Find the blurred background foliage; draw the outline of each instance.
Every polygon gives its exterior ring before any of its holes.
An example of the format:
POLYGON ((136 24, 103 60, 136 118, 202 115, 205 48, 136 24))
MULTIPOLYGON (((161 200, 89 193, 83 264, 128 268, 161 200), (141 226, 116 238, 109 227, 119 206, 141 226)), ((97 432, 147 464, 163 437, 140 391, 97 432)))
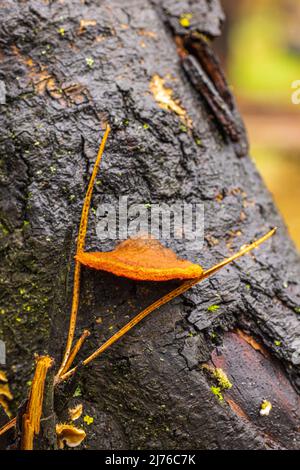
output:
POLYGON ((291 235, 299 249, 300 246, 300 216, 299 212, 300 198, 300 105, 292 104, 292 83, 296 80, 300 80, 300 0, 220 0, 226 15, 226 22, 224 26, 224 33, 215 46, 226 71, 229 82, 233 90, 248 130, 252 156, 269 189, 273 194, 275 201, 285 220, 291 235))

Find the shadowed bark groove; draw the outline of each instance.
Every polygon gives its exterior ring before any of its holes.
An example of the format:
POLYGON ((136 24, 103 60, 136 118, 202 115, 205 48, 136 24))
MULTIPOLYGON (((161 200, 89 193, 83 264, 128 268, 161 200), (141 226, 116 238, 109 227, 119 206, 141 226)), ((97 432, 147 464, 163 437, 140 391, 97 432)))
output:
MULTIPOLYGON (((70 406, 79 401, 84 404, 84 413, 94 418, 93 424, 86 426, 87 438, 82 445, 87 448, 252 449, 299 448, 300 331, 299 322, 299 257, 267 190, 247 153, 247 141, 241 121, 221 71, 207 41, 218 35, 224 18, 217 0, 159 0, 50 1, 2 1, 0 9, 0 80, 6 84, 6 103, 1 105, 0 166, 1 195, 0 216, 1 263, 0 267, 1 293, 0 334, 7 346, 7 371, 15 399, 15 407, 27 398, 28 381, 32 379, 35 354, 51 354, 58 366, 63 354, 71 302, 73 259, 83 198, 98 148, 100 130, 108 120, 112 129, 92 201, 92 208, 103 202, 117 203, 119 196, 128 196, 128 204, 183 201, 205 203, 205 241, 201 250, 190 250, 183 240, 170 240, 170 247, 181 256, 208 268, 275 226, 279 227, 277 235, 262 247, 191 290, 153 314, 76 377, 77 397, 70 400, 70 406), (161 108, 149 88, 155 74, 165 80, 164 86, 173 90, 173 97, 186 112, 193 125, 189 129, 175 112, 161 108), (210 389, 218 384, 208 371, 212 367, 222 368, 232 384, 232 388, 222 391, 222 401, 210 389), (259 412, 262 400, 269 400, 273 406, 269 416, 261 417, 259 412), (180 18, 187 13, 191 13, 189 29, 180 25, 180 18)), ((77 339, 85 328, 91 332, 78 359, 87 356, 139 311, 176 286, 175 282, 160 283, 136 282, 83 268, 77 339)), ((112 249, 115 243, 111 241, 100 243, 96 235, 96 217, 91 213, 86 250, 112 249)), ((54 403, 65 403, 63 394, 73 394, 74 388, 60 389, 54 403)), ((55 409, 59 421, 66 420, 67 408, 66 404, 55 409)), ((47 428, 44 435, 53 443, 53 437, 47 428)), ((0 426, 6 421, 1 412, 0 426)))

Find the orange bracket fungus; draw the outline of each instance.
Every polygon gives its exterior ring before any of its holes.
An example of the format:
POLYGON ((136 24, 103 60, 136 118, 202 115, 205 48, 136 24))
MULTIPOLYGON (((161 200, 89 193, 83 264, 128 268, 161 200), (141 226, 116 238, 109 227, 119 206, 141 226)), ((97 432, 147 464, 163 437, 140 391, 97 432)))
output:
POLYGON ((42 412, 45 382, 48 370, 53 364, 53 359, 48 356, 39 356, 37 360, 36 368, 25 413, 22 417, 22 439, 21 446, 22 450, 33 450, 34 436, 38 435, 40 431, 40 423, 42 412))

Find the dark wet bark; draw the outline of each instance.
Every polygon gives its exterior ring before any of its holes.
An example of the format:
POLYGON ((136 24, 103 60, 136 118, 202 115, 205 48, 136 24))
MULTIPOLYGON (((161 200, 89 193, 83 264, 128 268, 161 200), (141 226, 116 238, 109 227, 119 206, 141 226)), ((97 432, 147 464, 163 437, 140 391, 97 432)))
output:
MULTIPOLYGON (((112 129, 93 199, 93 208, 101 202, 117 202, 119 195, 129 195, 129 203, 192 201, 205 203, 205 244, 197 254, 182 243, 171 241, 170 246, 181 255, 208 267, 276 225, 279 229, 277 236, 259 249, 156 312, 80 374, 75 401, 84 403, 84 413, 95 419, 88 427, 85 448, 175 448, 244 449, 299 448, 299 352, 300 342, 299 313, 299 257, 268 192, 247 153, 247 142, 240 119, 208 44, 204 45, 201 39, 218 35, 223 17, 217 1, 133 0, 46 2, 4 0, 0 12, 1 80, 6 86, 6 103, 1 105, 1 213, 1 299, 0 332, 7 345, 7 371, 17 404, 25 400, 34 365, 33 353, 50 353, 59 362, 65 341, 71 300, 73 257, 82 202, 104 124, 109 119, 112 129), (192 130, 187 130, 175 113, 160 109, 148 87, 154 74, 164 77, 193 122, 192 130), (220 401, 209 388, 215 383, 202 364, 220 366, 233 384, 220 401), (270 400, 274 406, 268 418, 259 416, 260 405, 264 399, 270 400), (189 29, 180 25, 180 16, 191 12, 189 29), (188 36, 196 32, 200 33, 201 52, 188 36), (219 309, 208 311, 210 305, 218 305, 219 309)), ((136 313, 173 287, 174 283, 159 284, 131 281, 83 269, 78 335, 86 327, 92 334, 81 353, 84 357, 136 313)), ((87 249, 99 249, 95 228, 96 217, 91 213, 87 249)), ((66 408, 59 407, 59 419, 65 419, 66 408)), ((114 242, 101 244, 100 250, 111 248, 114 242)), ((61 388, 55 402, 64 403, 61 388)))

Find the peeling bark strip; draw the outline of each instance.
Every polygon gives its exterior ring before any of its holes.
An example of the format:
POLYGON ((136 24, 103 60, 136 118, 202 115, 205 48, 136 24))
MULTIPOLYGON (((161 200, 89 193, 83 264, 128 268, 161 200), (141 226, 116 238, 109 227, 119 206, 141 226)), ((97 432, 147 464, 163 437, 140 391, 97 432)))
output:
MULTIPOLYGON (((297 394, 300 389, 299 359, 300 339, 300 280, 299 257, 281 219, 250 158, 239 159, 232 141, 223 137, 204 96, 196 90, 183 70, 174 39, 198 32, 212 38, 219 33, 223 17, 218 1, 166 0, 105 0, 101 2, 59 1, 37 1, 19 2, 4 0, 0 8, 0 81, 5 83, 6 103, 0 105, 0 245, 2 257, 0 267, 1 296, 0 338, 5 340, 7 351, 7 373, 16 404, 27 398, 26 384, 32 375, 33 353, 47 351, 60 363, 67 334, 77 229, 83 200, 97 148, 99 131, 109 119, 112 131, 92 200, 92 209, 105 201, 116 205, 120 196, 130 195, 130 203, 172 202, 176 201, 205 203, 205 242, 200 254, 190 250, 183 241, 171 240, 170 247, 181 257, 211 267, 273 226, 279 227, 278 234, 261 249, 235 263, 163 307, 161 313, 147 319, 88 368, 81 368, 71 393, 58 387, 55 399, 59 422, 66 422, 66 395, 75 393, 73 407, 79 395, 86 415, 94 419, 81 446, 91 449, 193 449, 242 449, 299 448, 299 420, 286 401, 265 396, 266 372, 274 359, 281 365, 281 381, 292 398, 289 382, 297 394), (254 389, 241 352, 231 354, 227 334, 239 329, 269 353, 254 389), (232 384, 221 402, 211 387, 218 387, 202 368, 219 354, 228 361, 228 351, 235 368, 221 365, 232 384), (193 124, 191 133, 174 110, 161 108, 149 89, 154 76, 159 76, 193 124), (276 416, 282 417, 285 412, 284 427, 290 439, 285 439, 269 428, 276 416), (260 405, 267 399, 273 404, 269 416, 260 416, 260 405), (179 22, 190 14, 188 28, 179 22)), ((89 330, 91 335, 78 356, 78 362, 92 354, 100 344, 132 319, 134 315, 177 286, 174 282, 161 283, 137 282, 83 268, 78 332, 89 330)), ((100 250, 92 213, 85 250, 100 250)), ((113 250, 115 243, 109 241, 101 243, 101 251, 113 250)), ((213 82, 207 68, 197 59, 206 76, 213 82)))
POLYGON ((201 93, 222 129, 232 142, 237 143, 236 150, 238 156, 245 156, 249 150, 244 126, 239 116, 230 90, 219 62, 209 45, 209 39, 200 34, 194 33, 184 36, 184 45, 192 56, 184 57, 182 61, 183 67, 196 90, 201 93))
MULTIPOLYGON (((235 147, 237 155, 241 157, 247 155, 248 149, 247 139, 243 123, 238 113, 230 90, 218 59, 214 54, 209 44, 211 36, 216 36, 219 32, 214 34, 201 25, 201 14, 202 4, 195 6, 192 2, 188 2, 188 10, 183 10, 182 5, 178 5, 172 0, 166 0, 162 2, 162 10, 167 13, 165 20, 171 29, 178 47, 178 52, 182 60, 182 65, 193 86, 206 102, 216 121, 219 124, 222 134, 236 144, 235 147)), ((217 3, 213 1, 211 8, 220 22, 224 19, 221 14, 217 9, 217 3)))

